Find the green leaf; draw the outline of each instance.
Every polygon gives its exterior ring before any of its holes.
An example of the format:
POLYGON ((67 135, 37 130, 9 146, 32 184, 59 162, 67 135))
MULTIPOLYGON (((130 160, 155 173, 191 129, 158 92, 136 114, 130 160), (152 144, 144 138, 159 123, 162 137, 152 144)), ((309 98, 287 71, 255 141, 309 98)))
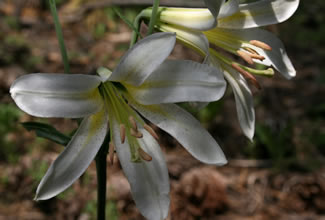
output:
POLYGON ((127 24, 133 31, 137 33, 138 36, 142 36, 141 35, 138 30, 132 23, 133 22, 131 22, 123 15, 121 13, 117 8, 113 8, 113 11, 127 24))
POLYGON ((35 131, 36 135, 39 137, 41 137, 52 141, 56 143, 64 146, 68 144, 71 138, 70 137, 63 134, 56 129, 52 126, 44 123, 36 122, 25 122, 21 124, 23 125, 23 127, 29 131, 35 131))

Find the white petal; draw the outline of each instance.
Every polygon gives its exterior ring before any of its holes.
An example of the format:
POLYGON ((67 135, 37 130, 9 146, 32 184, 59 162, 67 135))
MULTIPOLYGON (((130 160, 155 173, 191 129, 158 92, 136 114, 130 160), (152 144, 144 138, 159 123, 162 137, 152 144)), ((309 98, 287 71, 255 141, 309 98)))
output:
POLYGON ((52 198, 70 186, 82 175, 95 157, 103 142, 107 131, 108 118, 105 111, 101 109, 101 111, 91 116, 84 118, 79 128, 69 143, 64 150, 52 164, 38 186, 35 200, 44 200, 52 198))
POLYGON ((162 8, 160 13, 159 16, 159 21, 162 22, 169 24, 187 28, 187 29, 191 29, 199 31, 208 30, 214 28, 216 25, 216 20, 215 18, 208 9, 203 9, 181 8, 171 8, 165 7, 167 8, 162 8))
POLYGON ((190 153, 197 159, 205 163, 212 164, 220 165, 224 165, 227 161, 221 149, 218 144, 208 132, 201 126, 200 122, 195 119, 192 115, 181 108, 174 104, 170 104, 154 105, 146 106, 135 103, 131 103, 143 116, 178 140, 181 145, 190 153))
POLYGON ((97 73, 100 77, 102 82, 106 82, 108 80, 112 73, 110 70, 105 67, 99 67, 96 72, 97 72, 97 73))
POLYGON ((218 19, 230 16, 235 13, 239 10, 239 1, 237 0, 229 0, 223 4, 222 5, 219 12, 218 17, 218 19))
POLYGON ((143 138, 138 139, 142 149, 152 157, 152 161, 149 162, 145 161, 138 163, 131 162, 131 156, 127 140, 121 145, 119 130, 119 126, 115 120, 112 121, 114 128, 113 136, 116 147, 117 154, 124 172, 131 186, 131 192, 137 207, 146 218, 152 220, 161 220, 166 218, 168 214, 170 200, 169 199, 169 189, 170 191, 168 172, 165 160, 158 144, 152 136, 147 131, 142 128, 139 129, 143 134, 143 138))
POLYGON ((166 60, 163 64, 148 77, 145 82, 138 87, 128 86, 126 87, 130 95, 141 104, 149 105, 151 104, 170 103, 195 101, 206 102, 219 100, 224 94, 226 87, 226 82, 223 76, 222 71, 204 64, 191 61, 166 60))
MULTIPOLYGON (((253 97, 251 92, 244 77, 236 71, 232 70, 231 68, 227 68, 224 72, 224 76, 229 83, 232 88, 235 97, 237 114, 241 129, 248 138, 252 140, 255 130, 255 115, 253 97)), ((217 62, 212 56, 210 60, 212 65, 219 66, 218 60, 217 62)))
POLYGON ((203 56, 207 55, 209 50, 209 43, 207 39, 203 33, 199 31, 192 30, 179 27, 162 23, 157 24, 157 28, 164 32, 174 32, 176 33, 176 37, 180 42, 193 49, 199 53, 203 56))
POLYGON ((130 49, 122 58, 116 69, 112 73, 108 80, 121 82, 137 86, 141 84, 163 61, 167 58, 173 49, 176 41, 175 33, 157 33, 149 36, 141 40, 130 49))
MULTIPOLYGON (((216 29, 207 33, 212 34, 213 32, 237 39, 241 39, 241 42, 247 42, 247 43, 235 44, 231 45, 235 48, 244 47, 250 47, 257 51, 261 55, 267 58, 261 62, 257 60, 253 61, 269 66, 271 65, 284 76, 289 79, 295 76, 296 72, 287 54, 283 44, 279 38, 272 33, 262 29, 256 28, 245 30, 236 30, 216 28, 216 29), (248 43, 250 40, 258 40, 264 42, 273 48, 271 51, 264 50, 253 46, 248 43)), ((228 42, 227 46, 231 46, 228 42)))
POLYGON ((215 18, 218 17, 219 11, 221 7, 225 2, 225 0, 204 0, 206 5, 215 18))
POLYGON ((239 5, 239 11, 231 16, 225 17, 221 19, 218 19, 218 27, 237 29, 250 28, 257 27, 279 23, 283 22, 292 16, 298 7, 299 3, 299 0, 263 0, 252 3, 244 4, 239 5))
POLYGON ((10 92, 12 97, 18 106, 21 109, 31 115, 41 117, 56 117, 79 118, 92 114, 100 110, 102 105, 102 101, 97 88, 100 83, 100 78, 96 76, 77 74, 28 74, 17 79, 10 88, 10 92))
POLYGON ((284 46, 280 39, 272 33, 264 30, 256 28, 257 29, 251 29, 248 31, 244 33, 245 39, 254 40, 252 39, 259 40, 266 43, 273 48, 269 51, 264 50, 264 54, 260 54, 266 57, 266 62, 270 62, 274 68, 278 71, 285 77, 288 79, 292 78, 292 77, 296 76, 296 71, 290 60, 290 59, 287 54, 284 46))

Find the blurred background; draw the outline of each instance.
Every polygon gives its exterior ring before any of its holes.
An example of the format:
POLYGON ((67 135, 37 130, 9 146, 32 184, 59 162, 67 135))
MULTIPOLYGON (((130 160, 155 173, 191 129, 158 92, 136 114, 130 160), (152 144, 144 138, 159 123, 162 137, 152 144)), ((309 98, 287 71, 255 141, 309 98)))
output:
MULTIPOLYGON (((297 77, 289 81, 278 74, 271 78, 258 78, 263 90, 256 91, 253 87, 257 119, 255 139, 252 143, 242 134, 238 123, 233 95, 230 89, 221 101, 211 104, 199 111, 184 106, 197 117, 216 139, 226 154, 230 164, 223 167, 207 166, 194 159, 170 136, 156 128, 161 136, 161 146, 166 155, 171 181, 171 206, 169 219, 184 220, 210 219, 235 220, 247 219, 312 220, 325 219, 325 74, 325 1, 321 0, 303 1, 294 16, 284 23, 266 27, 280 37, 286 46, 287 52, 297 70, 297 77)), ((21 219, 25 220, 50 219, 76 219, 81 220, 96 219, 96 176, 94 163, 72 187, 51 200, 39 202, 33 201, 37 185, 46 171, 49 165, 63 149, 62 146, 41 138, 23 128, 21 122, 32 121, 49 123, 66 135, 70 135, 77 126, 77 122, 67 119, 41 119, 28 116, 17 108, 8 94, 9 87, 16 78, 27 73, 63 73, 63 66, 54 28, 47 1, 43 0, 0 0, 0 215, 0 219, 21 219)), ((127 49, 130 38, 130 29, 112 9, 117 8, 131 22, 140 10, 151 4, 151 0, 56 0, 62 25, 72 73, 93 74, 100 65, 112 69, 127 49)), ((119 162, 108 166, 107 220, 144 219, 138 212, 130 195, 128 183, 120 169, 119 162)), ((172 57, 202 61, 198 55, 180 45, 176 45, 172 57)), ((183 5, 197 7, 202 6, 203 0, 161 0, 161 4, 176 6, 183 5)))

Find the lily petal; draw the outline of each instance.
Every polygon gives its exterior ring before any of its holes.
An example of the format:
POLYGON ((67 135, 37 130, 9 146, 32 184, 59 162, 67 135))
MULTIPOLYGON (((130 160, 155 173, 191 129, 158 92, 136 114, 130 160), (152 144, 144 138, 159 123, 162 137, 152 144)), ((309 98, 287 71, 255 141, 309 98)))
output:
POLYGON ((94 115, 84 118, 79 128, 65 149, 52 164, 38 186, 35 200, 45 200, 53 197, 63 191, 75 182, 85 171, 95 157, 103 142, 107 132, 107 128, 108 120, 107 115, 104 109, 94 115))
MULTIPOLYGON (((262 61, 256 60, 254 59, 255 62, 265 64, 263 65, 269 66, 271 65, 285 77, 289 79, 296 75, 296 71, 289 58, 287 54, 284 46, 280 39, 272 33, 262 29, 257 28, 253 28, 248 30, 237 30, 217 28, 209 32, 205 32, 210 39, 218 44, 222 44, 228 47, 232 47, 234 49, 242 47, 250 47, 255 50, 261 55, 265 57, 266 59, 262 61), (263 42, 269 45, 273 49, 270 51, 266 50, 253 46, 247 43, 252 40, 258 40, 263 42), (238 44, 224 41, 218 41, 218 37, 220 38, 221 35, 224 40, 224 36, 234 39, 238 39, 238 44)), ((237 41, 232 41, 233 42, 237 41)))
POLYGON ((218 19, 218 27, 236 29, 242 29, 251 28, 269 25, 283 22, 292 16, 298 7, 299 3, 299 0, 263 0, 255 2, 246 4, 240 4, 238 12, 230 16, 218 19))
POLYGON ((173 49, 176 41, 175 33, 155 33, 139 41, 122 57, 120 62, 109 78, 108 81, 116 81, 138 86, 167 58, 173 49))
POLYGON ((194 101, 207 102, 219 100, 224 94, 226 87, 226 82, 221 71, 207 65, 191 61, 183 61, 167 60, 162 64, 148 77, 145 82, 138 87, 126 86, 128 93, 132 95, 134 99, 140 103, 145 105, 165 103, 172 103, 194 101))
POLYGON ((102 101, 97 88, 100 83, 100 78, 96 76, 77 74, 29 74, 18 78, 11 86, 10 91, 12 97, 18 106, 21 109, 31 115, 41 117, 58 117, 77 118, 84 117, 99 111, 102 106, 102 101))
POLYGON ((205 3, 208 8, 215 18, 217 18, 219 13, 219 11, 221 7, 225 2, 225 0, 204 0, 205 3))
MULTIPOLYGON (((252 94, 244 77, 236 71, 229 68, 228 69, 225 65, 224 70, 224 75, 226 79, 232 88, 235 97, 236 107, 239 122, 242 130, 247 137, 252 141, 254 135, 255 129, 255 114, 253 98, 252 94)), ((212 57, 210 60, 212 65, 216 66, 220 66, 217 60, 212 57)))
POLYGON ((266 57, 265 62, 270 62, 274 68, 278 71, 285 77, 289 79, 296 76, 296 71, 286 52, 285 48, 283 44, 279 38, 272 33, 262 29, 255 28, 243 33, 241 36, 248 40, 259 40, 266 43, 267 44, 272 47, 271 51, 264 50, 264 54, 260 54, 266 57))
POLYGON ((161 220, 167 218, 170 203, 169 196, 169 190, 170 190, 167 166, 160 148, 156 141, 147 131, 140 127, 140 131, 143 135, 142 139, 138 139, 141 148, 152 157, 152 161, 145 161, 138 163, 131 162, 131 157, 129 145, 127 140, 122 144, 120 140, 119 126, 115 119, 110 121, 113 123, 113 136, 116 147, 117 154, 124 172, 130 184, 132 195, 137 207, 146 218, 152 220, 161 220))
POLYGON ((223 3, 221 7, 218 15, 218 19, 219 19, 230 16, 237 12, 239 9, 239 1, 237 0, 228 0, 227 2, 223 3))
POLYGON ((185 28, 200 31, 208 30, 215 27, 216 25, 216 20, 215 18, 208 9, 202 9, 180 8, 171 8, 165 7, 160 9, 159 14, 159 21, 162 22, 170 24, 179 26, 185 28))
POLYGON ((158 23, 160 24, 157 24, 158 29, 159 29, 164 32, 175 32, 176 34, 176 38, 180 40, 180 42, 200 53, 201 55, 205 56, 210 53, 209 52, 209 44, 208 40, 203 33, 198 31, 182 28, 175 26, 162 23, 158 23))
POLYGON ((226 164, 227 162, 223 153, 217 142, 214 139, 201 125, 192 115, 181 108, 174 104, 170 104, 154 105, 146 106, 133 102, 131 103, 138 112, 150 121, 159 127, 164 130, 176 139, 177 139, 182 146, 197 159, 205 163, 211 164, 222 165, 226 164))

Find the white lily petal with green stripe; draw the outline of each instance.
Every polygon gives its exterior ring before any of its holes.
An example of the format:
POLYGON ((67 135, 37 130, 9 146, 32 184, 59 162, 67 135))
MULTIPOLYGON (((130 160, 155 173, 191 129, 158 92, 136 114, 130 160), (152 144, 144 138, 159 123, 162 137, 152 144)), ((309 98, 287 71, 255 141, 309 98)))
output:
POLYGON ((239 9, 239 1, 237 0, 228 0, 227 2, 223 3, 221 7, 218 15, 218 19, 230 16, 237 12, 239 9))
POLYGON ((143 137, 138 139, 138 143, 143 150, 152 157, 152 161, 131 162, 131 156, 128 138, 122 145, 120 138, 120 129, 119 125, 115 119, 110 119, 110 122, 113 123, 113 137, 118 157, 124 172, 131 186, 131 192, 136 204, 142 215, 151 220, 161 220, 166 218, 168 214, 170 200, 169 199, 169 190, 170 190, 167 166, 162 153, 160 147, 154 138, 143 128, 139 128, 139 130, 143 135, 143 137))
POLYGON ((220 9, 225 2, 225 0, 204 0, 205 4, 216 19, 217 15, 218 16, 220 9))
POLYGON ((286 20, 292 16, 298 7, 299 3, 299 0, 263 0, 255 2, 246 4, 239 4, 239 11, 230 16, 218 19, 218 27, 224 28, 237 29, 242 29, 258 27, 274 24, 280 23, 286 20))
POLYGON ((128 93, 137 101, 142 104, 147 105, 165 103, 172 103, 193 101, 208 102, 219 100, 224 94, 226 87, 226 82, 221 71, 217 69, 204 64, 200 64, 192 61, 183 61, 167 60, 148 77, 144 83, 137 87, 127 86, 128 93))
POLYGON ((35 199, 38 200, 44 200, 52 198, 63 191, 75 182, 85 171, 95 157, 103 142, 107 133, 108 121, 107 114, 104 109, 95 114, 88 117, 84 118, 80 126, 64 150, 52 164, 38 186, 35 199))
POLYGON ((17 79, 11 86, 10 91, 12 97, 19 108, 31 115, 41 117, 55 117, 78 118, 90 115, 99 111, 102 106, 102 101, 97 88, 101 82, 99 77, 95 76, 79 74, 55 74, 40 73, 36 74, 31 74, 25 75, 17 79))
POLYGON ((263 64, 267 66, 271 66, 271 65, 285 77, 289 79, 296 75, 296 71, 287 54, 284 46, 280 39, 277 36, 270 32, 259 28, 254 28, 247 30, 224 29, 220 28, 217 28, 213 30, 205 33, 210 34, 215 34, 214 40, 217 41, 218 37, 223 39, 227 39, 224 37, 228 37, 229 41, 224 40, 219 42, 228 47, 233 47, 233 49, 244 47, 250 47, 256 51, 266 59, 261 61, 254 59, 255 62, 263 64), (264 50, 249 44, 250 40, 258 40, 265 43, 270 46, 273 50, 264 50), (230 39, 238 39, 237 44, 235 40, 230 39), (233 44, 230 43, 233 42, 233 44))
POLYGON ((223 165, 227 163, 227 161, 219 145, 214 139, 202 126, 199 121, 195 119, 192 115, 181 108, 174 104, 170 104, 152 105, 147 106, 132 102, 131 103, 138 112, 150 121, 168 133, 172 136, 191 154, 197 159, 205 163, 219 165, 223 165))
POLYGON ((120 62, 108 79, 110 81, 114 81, 121 82, 129 84, 136 86, 141 84, 163 61, 167 58, 173 49, 176 41, 175 33, 155 33, 139 41, 122 57, 120 62))
MULTIPOLYGON (((224 71, 224 75, 226 79, 232 88, 235 97, 236 107, 239 123, 242 130, 245 135, 252 141, 255 131, 255 117, 254 102, 252 94, 244 77, 239 73, 231 68, 226 68, 225 66, 224 71)), ((211 65, 219 67, 220 65, 216 58, 211 56, 210 61, 211 65)))

